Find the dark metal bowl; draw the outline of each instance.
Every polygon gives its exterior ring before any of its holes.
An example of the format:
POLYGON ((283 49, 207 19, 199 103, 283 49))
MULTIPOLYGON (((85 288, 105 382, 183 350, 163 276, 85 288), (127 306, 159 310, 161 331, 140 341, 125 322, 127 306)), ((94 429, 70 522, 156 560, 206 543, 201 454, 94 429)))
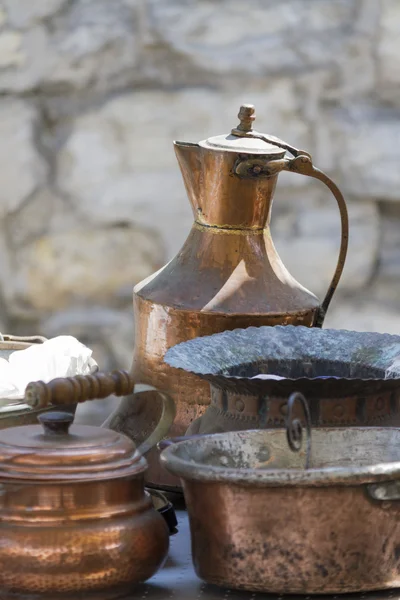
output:
POLYGON ((400 397, 400 336, 385 334, 289 326, 251 327, 198 338, 180 344, 168 350, 164 360, 171 366, 186 370, 210 382, 212 393, 211 405, 204 415, 192 425, 188 433, 207 433, 284 425, 288 395, 296 391, 303 393, 309 402, 312 426, 335 426, 393 424, 393 417, 399 413, 400 397), (252 379, 256 374, 274 374, 286 378, 281 380, 252 379), (396 371, 396 359, 399 365, 396 371))

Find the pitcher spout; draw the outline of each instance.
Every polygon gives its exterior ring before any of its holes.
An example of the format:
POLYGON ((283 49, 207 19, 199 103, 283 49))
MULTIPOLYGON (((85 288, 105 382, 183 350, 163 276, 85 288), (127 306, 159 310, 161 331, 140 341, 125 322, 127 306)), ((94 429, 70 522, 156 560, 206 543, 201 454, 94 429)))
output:
POLYGON ((201 175, 202 173, 202 156, 200 144, 186 142, 174 141, 174 149, 182 174, 186 191, 190 201, 195 218, 197 214, 199 203, 201 175))

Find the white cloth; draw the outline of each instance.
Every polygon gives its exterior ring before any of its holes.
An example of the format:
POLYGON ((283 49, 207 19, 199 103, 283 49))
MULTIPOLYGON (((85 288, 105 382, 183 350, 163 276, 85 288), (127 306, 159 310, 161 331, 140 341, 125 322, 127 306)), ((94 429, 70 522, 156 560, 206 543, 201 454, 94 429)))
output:
POLYGON ((8 359, 0 358, 0 406, 4 406, 13 401, 23 398, 28 383, 40 380, 47 382, 55 378, 89 374, 96 364, 92 357, 92 351, 72 336, 59 336, 48 340, 42 344, 34 344, 27 349, 14 351, 8 359))

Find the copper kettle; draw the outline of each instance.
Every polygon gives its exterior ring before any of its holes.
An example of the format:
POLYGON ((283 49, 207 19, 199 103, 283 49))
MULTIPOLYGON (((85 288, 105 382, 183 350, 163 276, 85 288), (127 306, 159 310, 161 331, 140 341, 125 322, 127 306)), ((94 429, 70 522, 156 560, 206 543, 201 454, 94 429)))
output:
MULTIPOLYGON (((55 379, 48 383, 34 382, 26 388, 25 401, 37 409, 51 405, 63 407, 63 411, 42 413, 39 417, 41 425, 27 425, 5 429, 0 432, 0 593, 1 600, 44 598, 50 600, 87 598, 107 600, 129 594, 133 586, 150 578, 166 560, 169 544, 168 528, 162 516, 155 510, 150 496, 144 489, 144 474, 147 464, 143 454, 161 438, 160 434, 174 419, 173 401, 165 394, 159 392, 164 408, 160 424, 154 417, 152 429, 146 434, 146 439, 138 448, 123 434, 103 428, 72 424, 73 415, 65 411, 67 407, 83 401, 106 397, 112 393, 117 395, 130 394, 134 384, 128 373, 117 371, 109 373, 55 379)), ((146 417, 138 394, 133 402, 139 423, 146 417)))
MULTIPOLYGON (((196 143, 175 142, 175 150, 195 219, 189 236, 177 256, 159 271, 134 287, 135 339, 132 374, 136 381, 150 384, 171 394, 175 401, 177 414, 170 436, 182 436, 193 420, 202 415, 210 400, 209 385, 186 373, 182 375, 163 362, 163 358, 168 348, 186 340, 231 329, 265 325, 289 324, 321 327, 327 310, 342 273, 347 251, 348 235, 348 218, 345 201, 337 186, 322 172, 314 167, 310 154, 295 148, 275 137, 255 132, 252 127, 255 111, 253 105, 242 105, 239 112, 240 123, 231 132, 196 143), (280 171, 290 171, 318 179, 328 186, 337 201, 341 219, 341 242, 337 266, 325 298, 322 302, 293 278, 281 262, 271 238, 269 224, 273 195, 280 171)), ((168 488, 176 484, 165 471, 161 471, 154 453, 149 458, 150 468, 147 481, 168 488)))

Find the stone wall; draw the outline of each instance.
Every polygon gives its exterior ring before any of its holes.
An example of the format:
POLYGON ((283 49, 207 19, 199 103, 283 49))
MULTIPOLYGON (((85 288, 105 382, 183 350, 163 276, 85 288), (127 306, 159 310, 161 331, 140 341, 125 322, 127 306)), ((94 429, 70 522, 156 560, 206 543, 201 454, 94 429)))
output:
MULTIPOLYGON (((316 164, 334 178, 347 198, 350 214, 351 240, 345 273, 326 325, 400 333, 400 159, 397 150, 400 133, 400 0, 175 0, 0 0, 0 230, 0 329, 16 333, 73 334, 93 347, 101 367, 130 366, 133 336, 131 301, 132 285, 164 264, 181 246, 192 220, 172 145, 173 138, 194 141, 232 129, 241 102, 256 104, 258 129, 276 135, 312 153, 316 164)), ((323 294, 335 265, 340 223, 334 201, 320 184, 295 175, 280 176, 273 216, 273 237, 288 270, 316 293, 323 294)))

